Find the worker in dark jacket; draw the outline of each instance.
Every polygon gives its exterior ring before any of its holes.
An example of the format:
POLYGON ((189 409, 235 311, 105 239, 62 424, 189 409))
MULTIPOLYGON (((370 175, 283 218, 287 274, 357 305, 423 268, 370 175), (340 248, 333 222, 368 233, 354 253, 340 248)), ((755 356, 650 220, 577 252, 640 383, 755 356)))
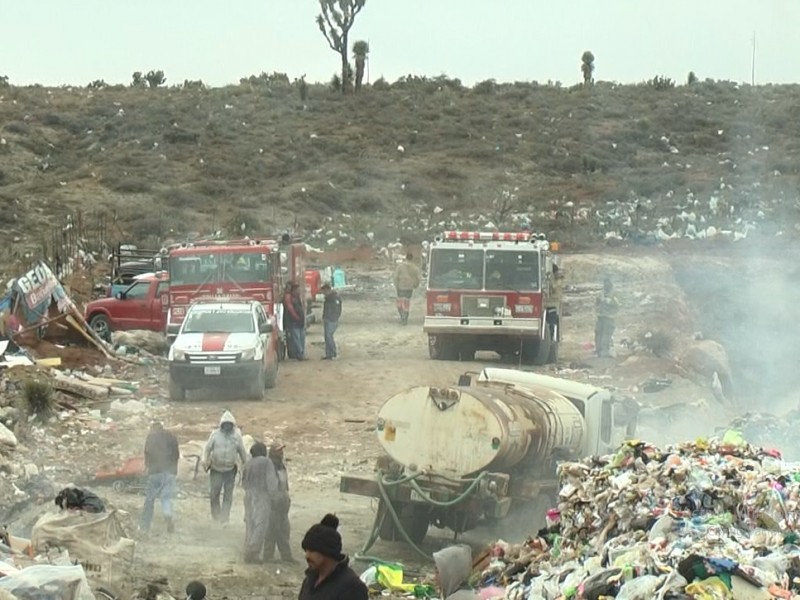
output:
POLYGON ((322 360, 334 360, 339 357, 334 337, 342 311, 342 302, 338 292, 331 287, 331 285, 326 283, 322 286, 321 290, 325 297, 323 308, 323 324, 325 348, 325 355, 322 360))
POLYGON ((172 505, 172 498, 175 492, 177 473, 177 468, 180 455, 178 441, 174 434, 165 430, 160 422, 154 422, 146 439, 144 452, 145 458, 145 465, 148 475, 148 483, 144 506, 138 530, 143 533, 149 531, 153 517, 155 500, 160 497, 162 512, 166 521, 168 532, 172 532, 174 528, 172 505))
POLYGON ((320 523, 310 527, 302 542, 302 547, 305 552, 308 569, 299 594, 299 600, 368 600, 369 594, 366 586, 349 566, 348 558, 342 552, 342 540, 337 530, 339 521, 335 515, 327 514, 320 523))
POLYGON ((268 456, 273 469, 268 473, 268 491, 270 511, 264 549, 264 561, 273 560, 275 548, 277 548, 284 562, 294 562, 289 541, 290 533, 289 510, 291 506, 291 499, 289 493, 288 474, 284 460, 284 443, 274 442, 270 445, 268 456))
POLYGON ((305 360, 305 313, 301 296, 300 286, 296 283, 292 283, 283 297, 284 327, 287 336, 288 352, 289 357, 299 360, 305 360))

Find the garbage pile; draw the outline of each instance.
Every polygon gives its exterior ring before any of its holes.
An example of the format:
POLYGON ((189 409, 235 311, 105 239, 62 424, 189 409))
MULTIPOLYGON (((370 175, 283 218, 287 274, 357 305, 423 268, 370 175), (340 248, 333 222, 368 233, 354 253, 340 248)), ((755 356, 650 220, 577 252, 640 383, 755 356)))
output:
POLYGON ((800 512, 800 466, 783 462, 779 452, 749 446, 738 431, 730 430, 721 439, 701 440, 661 449, 639 441, 626 442, 615 455, 561 464, 559 471, 560 489, 557 508, 548 511, 547 526, 522 545, 495 544, 489 562, 472 583, 481 589, 503 587, 505 599, 513 600, 571 598, 593 600, 609 597, 630 600, 694 598, 707 599, 800 598, 800 512))

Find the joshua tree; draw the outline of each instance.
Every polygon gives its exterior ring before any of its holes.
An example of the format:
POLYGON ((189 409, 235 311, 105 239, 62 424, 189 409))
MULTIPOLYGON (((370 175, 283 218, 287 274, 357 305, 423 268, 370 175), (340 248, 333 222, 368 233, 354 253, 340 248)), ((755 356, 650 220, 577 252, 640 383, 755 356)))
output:
POLYGON ((317 18, 318 26, 332 50, 339 54, 341 58, 341 88, 342 94, 348 89, 350 80, 349 73, 350 69, 347 55, 348 49, 348 37, 356 16, 365 6, 366 0, 319 0, 321 11, 317 18))
POLYGON ((362 40, 354 42, 352 50, 356 62, 355 83, 355 92, 357 93, 361 90, 365 69, 365 65, 369 51, 369 44, 365 41, 362 40))
POLYGON ((584 85, 588 86, 593 83, 593 75, 595 67, 594 62, 595 58, 592 52, 587 50, 583 54, 581 58, 582 62, 581 69, 584 81, 584 85))

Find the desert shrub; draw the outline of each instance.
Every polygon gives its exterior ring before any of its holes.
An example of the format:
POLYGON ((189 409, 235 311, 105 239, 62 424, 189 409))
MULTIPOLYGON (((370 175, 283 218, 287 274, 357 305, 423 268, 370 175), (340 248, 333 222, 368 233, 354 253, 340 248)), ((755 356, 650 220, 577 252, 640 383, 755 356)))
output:
POLYGON ((23 122, 18 121, 14 121, 9 123, 4 126, 4 130, 8 132, 23 135, 28 135, 30 132, 30 128, 28 124, 23 122))
POLYGON ((162 135, 165 142, 173 144, 196 144, 199 140, 200 135, 197 132, 189 131, 177 128, 171 128, 162 135))
POLYGON ((694 71, 690 71, 688 74, 687 79, 687 85, 691 86, 697 83, 698 79, 694 71))
POLYGON ((239 211, 224 225, 225 229, 228 234, 234 238, 249 235, 257 234, 260 232, 261 224, 258 218, 246 211, 239 211))
POLYGON ((87 85, 87 88, 95 90, 104 89, 108 87, 108 85, 103 79, 99 79, 91 82, 87 85))
POLYGON ((340 92, 342 88, 342 81, 340 75, 335 72, 330 81, 329 86, 330 90, 336 92, 340 92))
POLYGON ((647 85, 652 88, 656 90, 661 91, 667 90, 675 88, 675 82, 670 78, 664 76, 660 76, 656 75, 653 79, 647 81, 647 85))
POLYGON ((186 90, 205 90, 206 86, 202 80, 190 80, 186 79, 181 87, 186 90))
POLYGON ((372 88, 376 90, 383 91, 387 91, 391 89, 391 86, 383 76, 382 76, 372 84, 372 88))
POLYGON ((493 79, 489 79, 478 83, 472 88, 474 93, 483 95, 496 93, 497 87, 497 82, 493 79))
POLYGON ((673 348, 674 341, 671 335, 662 330, 643 333, 640 339, 641 345, 658 358, 663 358, 668 356, 673 348))
POLYGON ((137 71, 132 74, 132 78, 131 87, 145 87, 147 84, 147 82, 143 75, 141 71, 137 71))
POLYGON ((308 98, 308 94, 309 88, 307 83, 305 79, 305 74, 302 77, 296 80, 296 84, 298 89, 298 92, 301 102, 306 102, 308 98))
POLYGON ((32 379, 28 379, 23 383, 22 396, 22 400, 24 404, 24 408, 27 413, 40 419, 46 419, 52 415, 55 409, 55 405, 54 392, 52 386, 48 382, 32 379))
POLYGON ((150 88, 156 88, 166 83, 166 78, 162 70, 151 70, 144 76, 144 80, 146 81, 150 88))

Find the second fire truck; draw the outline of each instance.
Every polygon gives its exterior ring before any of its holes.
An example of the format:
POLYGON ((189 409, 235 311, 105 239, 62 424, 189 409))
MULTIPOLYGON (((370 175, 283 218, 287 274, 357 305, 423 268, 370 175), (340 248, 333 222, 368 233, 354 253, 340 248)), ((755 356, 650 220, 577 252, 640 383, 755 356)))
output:
MULTIPOLYGON (((190 304, 198 299, 219 297, 248 298, 261 302, 269 316, 274 320, 278 330, 282 331, 282 298, 287 282, 297 282, 300 286, 304 309, 306 311, 305 272, 305 244, 298 239, 283 236, 229 241, 206 241, 186 244, 170 249, 168 261, 169 275, 169 308, 166 327, 168 339, 174 338, 190 304)), ((279 348, 279 354, 283 355, 283 348, 279 348)))
POLYGON ((430 358, 444 360, 473 360, 476 351, 483 350, 495 351, 505 358, 516 358, 522 363, 541 365, 556 361, 561 334, 559 323, 561 305, 553 291, 555 258, 544 236, 525 232, 513 233, 491 232, 447 231, 430 243, 424 331, 428 336, 430 358))

